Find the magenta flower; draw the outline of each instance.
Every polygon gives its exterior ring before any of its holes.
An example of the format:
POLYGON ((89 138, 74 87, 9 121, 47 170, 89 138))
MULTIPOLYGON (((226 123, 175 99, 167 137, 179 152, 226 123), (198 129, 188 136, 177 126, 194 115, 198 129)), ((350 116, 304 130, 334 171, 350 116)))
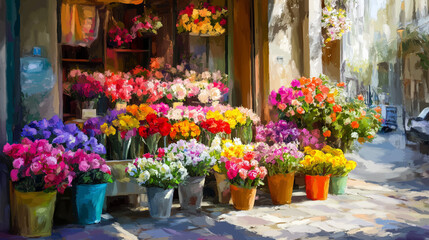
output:
POLYGON ((90 166, 87 161, 81 161, 79 165, 79 170, 83 172, 87 172, 89 170, 90 166))

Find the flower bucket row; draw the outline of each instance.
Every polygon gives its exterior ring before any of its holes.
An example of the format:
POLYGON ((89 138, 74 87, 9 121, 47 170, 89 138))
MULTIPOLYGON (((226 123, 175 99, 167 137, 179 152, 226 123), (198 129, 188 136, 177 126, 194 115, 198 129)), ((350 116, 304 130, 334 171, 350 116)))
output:
POLYGON ((219 71, 198 73, 190 69, 190 65, 183 63, 174 68, 164 62, 163 58, 152 58, 149 71, 138 66, 128 73, 120 72, 113 73, 109 71, 103 73, 99 72, 90 73, 75 69, 70 71, 67 82, 64 83, 64 92, 82 104, 91 101, 95 102, 102 97, 108 98, 112 104, 111 108, 119 104, 126 105, 127 103, 136 104, 144 103, 151 104, 159 102, 168 103, 171 107, 175 103, 186 103, 189 105, 198 105, 215 104, 224 101, 224 96, 228 95, 228 76, 219 71))

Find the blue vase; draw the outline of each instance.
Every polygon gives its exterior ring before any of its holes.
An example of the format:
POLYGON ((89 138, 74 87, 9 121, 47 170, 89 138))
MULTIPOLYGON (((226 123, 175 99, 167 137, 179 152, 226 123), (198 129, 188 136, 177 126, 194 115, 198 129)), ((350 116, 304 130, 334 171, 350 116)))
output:
POLYGON ((107 182, 102 184, 93 184, 95 185, 87 184, 77 185, 73 188, 74 192, 74 203, 76 219, 79 224, 93 224, 101 222, 101 215, 105 197, 107 182))
POLYGON ((174 189, 166 189, 155 187, 148 187, 147 190, 149 209, 150 214, 152 218, 162 219, 165 218, 169 218, 171 214, 172 203, 173 199, 174 189))

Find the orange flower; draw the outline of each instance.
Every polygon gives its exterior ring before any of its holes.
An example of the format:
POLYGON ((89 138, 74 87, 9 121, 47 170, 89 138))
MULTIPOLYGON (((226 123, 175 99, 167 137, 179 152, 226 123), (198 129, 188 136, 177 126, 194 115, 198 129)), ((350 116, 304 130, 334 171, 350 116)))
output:
POLYGON ((160 67, 160 63, 159 63, 157 58, 151 58, 150 68, 153 69, 159 69, 160 67))
POLYGON ((325 97, 323 94, 317 94, 315 97, 315 99, 319 102, 320 102, 324 101, 325 97))
POLYGON ((323 81, 319 78, 317 78, 313 77, 312 79, 312 83, 316 86, 318 86, 322 85, 323 81))
POLYGON ((331 136, 331 131, 330 130, 326 130, 323 134, 323 136, 327 138, 331 136))
POLYGON ((336 113, 331 113, 330 116, 333 122, 337 121, 336 120, 336 113))
POLYGON ((334 94, 327 94, 327 102, 331 104, 335 103, 334 94))
POLYGON ((282 103, 281 103, 277 105, 278 109, 283 110, 286 108, 286 104, 282 103))
POLYGON ((297 110, 297 111, 299 114, 303 114, 305 112, 303 108, 302 107, 298 107, 297 110))
POLYGON ((363 101, 364 101, 364 97, 362 95, 358 95, 358 100, 363 101))
POLYGON ((379 106, 374 109, 377 113, 380 113, 382 109, 381 108, 380 106, 379 106))
POLYGON ((305 101, 309 104, 313 103, 313 98, 310 94, 306 94, 308 95, 305 95, 305 101))
POLYGON ((341 82, 336 85, 339 87, 345 87, 345 83, 343 82, 341 82))
POLYGON ((318 87, 320 88, 319 89, 324 95, 328 95, 330 90, 329 87, 325 86, 326 85, 322 85, 318 87))
POLYGON ((354 129, 359 128, 359 123, 357 121, 353 121, 351 124, 352 128, 354 129))
POLYGON ((366 138, 370 139, 375 138, 371 135, 370 135, 366 138))
POLYGON ((341 112, 342 111, 342 107, 339 105, 334 105, 333 107, 333 111, 336 112, 341 112))
POLYGON ((359 143, 362 144, 366 141, 365 140, 363 137, 359 137, 358 140, 359 143))
POLYGON ((376 114, 375 116, 374 114, 375 118, 380 119, 381 115, 380 117, 380 114, 376 114))
POLYGON ((309 89, 305 88, 302 88, 301 90, 303 94, 304 95, 308 95, 310 93, 309 89))
POLYGON ((155 73, 155 77, 159 79, 163 78, 164 77, 162 73, 160 71, 156 71, 155 73))

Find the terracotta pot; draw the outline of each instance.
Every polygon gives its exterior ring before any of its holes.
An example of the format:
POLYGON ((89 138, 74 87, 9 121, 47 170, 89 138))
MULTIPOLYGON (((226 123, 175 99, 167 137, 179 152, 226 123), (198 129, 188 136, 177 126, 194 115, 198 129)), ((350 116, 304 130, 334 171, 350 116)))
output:
POLYGON ((43 192, 21 192, 16 190, 12 190, 11 199, 12 207, 11 212, 13 229, 20 235, 26 237, 43 237, 50 236, 52 231, 53 218, 56 198, 57 191, 47 193, 43 192))
POLYGON ((293 189, 294 177, 294 172, 286 174, 277 174, 272 176, 268 176, 268 184, 272 201, 274 205, 278 205, 289 204, 291 203, 293 189))
POLYGON ((325 176, 314 176, 306 175, 305 179, 306 183, 306 190, 307 198, 313 200, 326 200, 328 195, 330 176, 331 175, 325 176))
POLYGON ((231 197, 230 184, 227 178, 227 176, 226 174, 222 174, 215 171, 214 175, 215 175, 217 186, 218 199, 219 203, 224 204, 229 204, 231 197))
POLYGON ((256 195, 256 187, 251 189, 239 187, 234 185, 230 185, 231 192, 231 196, 234 208, 238 210, 249 210, 253 209, 254 204, 256 195))

